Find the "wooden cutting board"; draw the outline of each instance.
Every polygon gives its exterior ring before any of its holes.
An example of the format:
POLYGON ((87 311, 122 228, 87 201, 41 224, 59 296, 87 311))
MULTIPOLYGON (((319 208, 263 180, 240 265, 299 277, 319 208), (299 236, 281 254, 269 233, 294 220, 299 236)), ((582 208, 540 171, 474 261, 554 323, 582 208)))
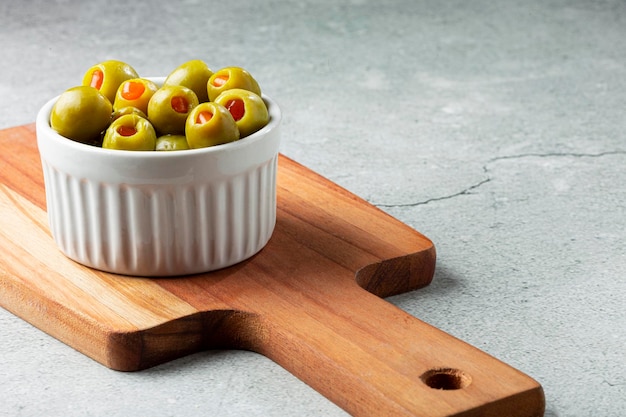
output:
POLYGON ((284 156, 279 157, 277 227, 268 245, 252 259, 219 271, 186 277, 153 279, 120 276, 89 269, 67 259, 56 247, 48 230, 42 174, 33 124, 0 131, 0 305, 44 331, 108 367, 124 371, 139 370, 208 348, 249 349, 269 357, 354 416, 457 416, 532 417, 544 415, 543 388, 530 377, 479 350, 419 320, 380 298, 416 289, 429 284, 435 269, 435 248, 429 239, 359 198, 284 156))

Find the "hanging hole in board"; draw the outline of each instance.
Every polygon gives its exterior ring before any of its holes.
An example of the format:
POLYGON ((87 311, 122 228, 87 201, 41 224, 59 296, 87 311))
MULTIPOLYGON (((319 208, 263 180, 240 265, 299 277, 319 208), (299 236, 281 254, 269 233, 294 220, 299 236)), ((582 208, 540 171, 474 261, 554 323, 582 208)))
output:
POLYGON ((437 368, 429 370, 420 376, 420 379, 430 388, 442 390, 456 390, 465 388, 471 384, 471 377, 463 371, 452 368, 437 368))

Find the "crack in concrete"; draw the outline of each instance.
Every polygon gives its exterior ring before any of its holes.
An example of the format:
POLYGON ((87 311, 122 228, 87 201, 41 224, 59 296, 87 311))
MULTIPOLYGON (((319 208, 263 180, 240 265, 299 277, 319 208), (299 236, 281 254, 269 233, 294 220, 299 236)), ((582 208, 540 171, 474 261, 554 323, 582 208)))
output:
POLYGON ((614 151, 607 151, 596 153, 587 153, 565 152, 532 153, 519 154, 515 155, 508 155, 500 156, 489 159, 483 167, 485 169, 488 164, 501 160, 519 159, 531 157, 536 157, 540 158, 549 157, 566 157, 587 158, 585 157, 594 158, 601 157, 611 155, 625 155, 626 151, 618 150, 614 151))
POLYGON ((374 204, 377 206, 383 208, 408 207, 413 207, 427 204, 432 202, 437 201, 445 200, 457 197, 461 195, 466 195, 471 193, 471 191, 477 188, 490 181, 491 181, 491 178, 487 178, 483 180, 466 188, 459 192, 452 194, 438 197, 434 197, 427 200, 411 203, 389 204, 374 204))
POLYGON ((626 384, 626 383, 618 382, 611 382, 603 378, 602 383, 606 384, 611 387, 616 387, 625 386, 626 384))
MULTIPOLYGON (((612 155, 626 155, 626 151, 618 150, 614 151, 607 151, 596 153, 555 152, 543 153, 531 153, 499 156, 489 159, 482 167, 485 174, 489 172, 488 165, 501 160, 509 160, 533 157, 543 158, 548 157, 559 157, 594 158, 612 155)), ((432 198, 422 201, 407 203, 388 204, 382 203, 373 203, 376 207, 385 208, 415 207, 438 201, 446 200, 469 194, 474 190, 491 181, 492 179, 488 174, 486 178, 458 192, 451 194, 432 198)))

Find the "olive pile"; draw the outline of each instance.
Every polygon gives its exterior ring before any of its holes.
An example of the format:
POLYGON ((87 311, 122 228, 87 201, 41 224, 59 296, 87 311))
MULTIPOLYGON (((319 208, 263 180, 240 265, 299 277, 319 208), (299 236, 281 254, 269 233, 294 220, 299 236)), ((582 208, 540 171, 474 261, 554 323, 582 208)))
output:
POLYGON ((110 149, 135 150, 178 150, 200 148, 231 142, 247 136, 259 130, 269 122, 269 115, 257 81, 244 69, 237 67, 227 67, 214 72, 202 60, 192 60, 183 64, 170 73, 160 87, 150 80, 139 76, 131 66, 121 61, 109 60, 93 66, 85 72, 81 85, 67 90, 61 94, 51 110, 50 125, 59 134, 75 141, 110 149))

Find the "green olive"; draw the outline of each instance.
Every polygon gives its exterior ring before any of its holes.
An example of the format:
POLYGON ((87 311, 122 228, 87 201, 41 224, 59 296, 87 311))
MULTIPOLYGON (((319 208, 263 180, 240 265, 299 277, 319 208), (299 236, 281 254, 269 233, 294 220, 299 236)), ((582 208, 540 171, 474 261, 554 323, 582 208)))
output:
POLYGON ((135 107, 129 106, 125 107, 123 107, 113 111, 112 120, 110 121, 114 121, 120 117, 127 114, 135 114, 146 119, 147 119, 147 115, 142 111, 135 107))
POLYGON ((261 95, 261 90, 257 82, 248 71, 239 67, 227 67, 219 70, 210 77, 207 86, 207 90, 210 101, 214 101, 217 96, 223 92, 230 89, 237 88, 248 90, 260 95, 261 95))
POLYGON ((165 151, 186 150, 190 149, 185 135, 174 135, 169 134, 158 137, 156 141, 156 151, 165 151))
POLYGON ((139 151, 153 151, 156 147, 156 134, 154 129, 148 120, 135 114, 128 114, 120 117, 111 124, 106 131, 103 141, 102 147, 108 149, 128 150, 139 151))
POLYGON ((50 125, 56 132, 63 136, 76 141, 86 143, 91 143, 98 142, 101 132, 105 130, 111 121, 112 110, 112 106, 109 100, 96 89, 88 86, 78 86, 69 89, 62 93, 53 106, 50 115, 50 125))
POLYGON ((185 133, 190 148, 200 148, 212 146, 235 141, 239 139, 240 134, 236 124, 231 114, 226 108, 219 104, 212 102, 206 102, 199 105, 192 110, 186 122, 185 133))
POLYGON ((148 102, 147 116, 159 134, 183 134, 185 129, 185 122, 190 111, 199 104, 196 94, 190 89, 186 87, 174 85, 170 85, 159 88, 148 102))
POLYGON ((132 106, 146 113, 149 100, 159 88, 154 82, 147 79, 139 78, 133 78, 135 79, 126 80, 121 83, 117 90, 113 104, 114 111, 125 107, 132 106))
POLYGON ((94 87, 107 97, 112 104, 115 99, 115 95, 119 86, 123 81, 139 77, 136 71, 129 65, 121 61, 113 60, 108 60, 97 64, 88 69, 83 77, 82 85, 94 87))
POLYGON ((215 100, 215 102, 227 108, 233 117, 236 123, 242 138, 251 134, 259 130, 269 123, 269 114, 265 103, 260 96, 250 91, 242 89, 230 89, 220 94, 215 100))
POLYGON ((184 63, 177 68, 168 75, 164 82, 164 85, 180 85, 191 89, 197 96, 200 103, 209 101, 207 87, 209 79, 213 73, 204 61, 200 60, 192 60, 184 63))

